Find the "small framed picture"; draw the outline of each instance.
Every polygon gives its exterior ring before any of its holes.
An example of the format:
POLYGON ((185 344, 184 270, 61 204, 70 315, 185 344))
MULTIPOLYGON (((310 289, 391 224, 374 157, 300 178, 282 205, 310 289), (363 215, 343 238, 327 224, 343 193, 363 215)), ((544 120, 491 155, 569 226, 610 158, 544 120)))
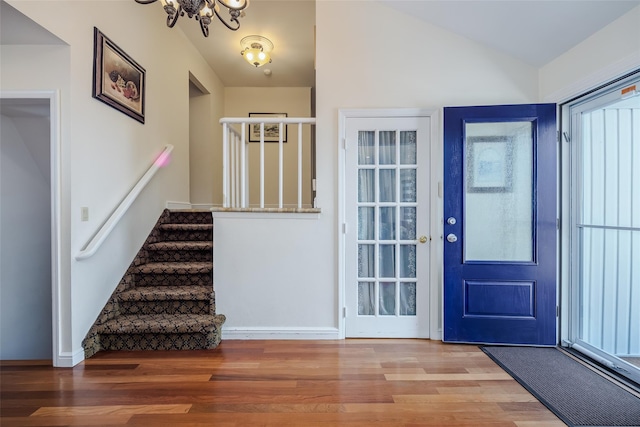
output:
MULTIPOLYGON (((264 142, 279 142, 279 125, 278 118, 287 118, 287 113, 249 113, 249 117, 254 118, 265 118, 264 131, 264 142), (273 122, 268 121, 273 119, 273 122)), ((249 142, 260 142, 260 124, 249 124, 249 142)), ((287 143, 287 125, 283 123, 283 142, 287 143)))
POLYGON ((145 69, 135 61, 94 26, 94 55, 93 78, 93 97, 135 119, 141 123, 145 122, 145 69))
POLYGON ((468 167, 466 168, 467 172, 467 191, 472 192, 511 192, 512 182, 513 142, 511 138, 500 136, 490 137, 467 137, 467 144, 468 150, 467 157, 468 167))

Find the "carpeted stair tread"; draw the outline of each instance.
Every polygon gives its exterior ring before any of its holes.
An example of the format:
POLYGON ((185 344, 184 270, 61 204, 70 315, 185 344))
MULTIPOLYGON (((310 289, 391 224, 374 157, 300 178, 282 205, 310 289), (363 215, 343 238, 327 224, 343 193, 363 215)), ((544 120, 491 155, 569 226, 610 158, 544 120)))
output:
POLYGON ((143 334, 154 333, 163 334, 186 333, 200 333, 208 331, 221 326, 225 319, 224 315, 171 314, 170 314, 151 314, 147 315, 121 315, 98 326, 98 332, 104 334, 143 334))
POLYGON ((213 224, 199 224, 177 223, 171 224, 163 224, 158 227, 162 230, 181 231, 207 231, 213 229, 213 224))
POLYGON ((177 300, 182 301, 207 300, 212 296, 213 290, 208 286, 144 286, 131 289, 120 293, 119 297, 121 301, 172 301, 177 300))
POLYGON ((154 250, 158 251, 167 250, 213 250, 213 243, 209 241, 167 241, 165 242, 161 242, 149 244, 148 247, 149 250, 154 250))
POLYGON ((137 273, 146 274, 176 274, 181 275, 196 274, 209 273, 213 271, 213 267, 211 262, 161 262, 157 263, 151 263, 143 264, 135 268, 137 273))

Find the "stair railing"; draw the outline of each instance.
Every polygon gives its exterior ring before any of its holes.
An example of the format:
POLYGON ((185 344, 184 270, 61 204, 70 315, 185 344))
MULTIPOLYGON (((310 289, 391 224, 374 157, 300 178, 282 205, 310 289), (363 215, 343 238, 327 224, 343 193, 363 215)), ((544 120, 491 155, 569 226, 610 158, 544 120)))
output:
POLYGON ((260 128, 259 135, 260 152, 259 167, 260 208, 265 209, 265 124, 277 124, 279 128, 278 147, 278 207, 282 209, 284 205, 283 178, 284 163, 283 126, 288 125, 297 125, 297 141, 298 147, 297 170, 297 209, 302 208, 302 174, 303 160, 302 156, 303 130, 303 125, 313 125, 317 122, 315 118, 277 118, 273 119, 253 117, 245 118, 224 118, 220 119, 223 129, 223 145, 222 149, 223 171, 222 194, 224 208, 247 208, 249 203, 249 170, 247 166, 249 162, 248 138, 246 136, 247 125, 259 124, 260 128), (235 129, 232 125, 240 125, 240 130, 235 129))
POLYGON ((160 168, 166 165, 170 154, 174 147, 171 144, 167 144, 146 172, 123 199, 107 220, 103 223, 101 227, 85 245, 82 249, 76 256, 76 260, 81 260, 86 259, 95 254, 98 249, 106 239, 138 196, 160 168))

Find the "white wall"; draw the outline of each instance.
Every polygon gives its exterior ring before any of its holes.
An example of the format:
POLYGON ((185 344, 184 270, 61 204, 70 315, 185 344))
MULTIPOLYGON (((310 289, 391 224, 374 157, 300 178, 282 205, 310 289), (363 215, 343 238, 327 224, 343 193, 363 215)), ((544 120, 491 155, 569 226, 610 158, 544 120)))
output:
POLYGON ((49 146, 49 122, 47 117, 9 117, 1 114, 0 161, 0 337, 0 360, 33 359, 50 359, 52 354, 51 244, 49 146))
POLYGON ((189 106, 189 115, 190 129, 189 133, 190 149, 190 202, 194 204, 215 205, 222 205, 221 176, 222 128, 217 119, 224 115, 224 89, 221 84, 213 87, 211 92, 199 82, 195 76, 191 76, 189 106))
POLYGON ((638 6, 556 59, 547 64, 540 69, 540 100, 552 102, 562 102, 579 95, 590 89, 597 87, 634 69, 640 67, 640 6, 638 6))
POLYGON ((60 90, 61 114, 61 189, 63 246, 61 256, 61 340, 60 353, 72 364, 82 359, 81 342, 163 209, 167 200, 189 201, 189 154, 188 85, 190 72, 212 93, 222 97, 221 82, 178 28, 170 29, 162 24, 167 16, 161 8, 128 2, 96 1, 9 1, 11 5, 66 42, 69 47, 2 46, 1 56, 2 90, 49 89, 60 90), (93 26, 98 28, 147 71, 146 121, 144 125, 91 97, 93 56, 93 26), (166 143, 175 145, 170 165, 159 172, 95 256, 85 261, 75 261, 74 257, 150 165, 166 143), (80 222, 80 207, 89 207, 89 222, 80 222))
MULTIPOLYGON (((486 47, 373 2, 341 2, 341 14, 335 15, 335 3, 319 1, 317 7, 317 83, 318 204, 323 210, 318 219, 290 221, 277 218, 247 221, 242 215, 217 217, 216 222, 215 249, 216 253, 215 283, 219 312, 229 316, 224 328, 225 338, 240 337, 334 336, 339 323, 338 223, 339 217, 338 180, 338 133, 337 114, 339 108, 441 108, 445 106, 540 102, 550 89, 544 87, 562 88, 584 75, 580 63, 589 60, 604 67, 608 61, 621 61, 636 54, 634 48, 626 49, 612 58, 608 48, 609 30, 624 40, 623 45, 634 45, 638 26, 628 25, 637 19, 633 12, 611 28, 605 29, 603 39, 588 40, 589 49, 584 50, 576 65, 566 63, 550 73, 552 78, 548 82, 545 68, 539 70, 486 47), (360 49, 364 45, 374 45, 381 55, 372 55, 360 49), (416 39, 420 41, 424 57, 416 57, 413 50, 416 39), (588 58, 595 53, 602 57, 594 60, 588 58)), ((226 104, 232 96, 226 95, 225 115, 244 115, 252 109, 227 110, 226 104)), ((442 246, 435 242, 434 257, 442 246)), ((439 167, 442 159, 436 158, 433 165, 439 167)), ((434 301, 438 310, 442 301, 434 301)), ((226 93, 237 89, 227 88, 226 93)))
MULTIPOLYGON (((537 70, 531 66, 464 38, 391 9, 378 2, 341 1, 341 11, 336 15, 334 2, 317 1, 317 27, 317 114, 318 200, 327 216, 322 219, 322 235, 309 237, 316 240, 319 253, 333 256, 322 256, 319 262, 328 273, 316 282, 338 297, 338 261, 335 250, 338 244, 339 193, 338 170, 338 110, 344 108, 441 108, 446 106, 524 103, 537 101, 537 70), (420 55, 415 54, 416 45, 420 47, 420 55), (361 48, 364 46, 374 47, 374 51, 361 48)), ((434 239, 431 254, 438 260, 441 256, 441 240, 434 239)), ((431 166, 436 170, 441 170, 442 158, 433 158, 431 166)), ((441 212, 441 200, 432 202, 433 214, 441 212)), ((441 301, 432 301, 432 313, 440 313, 441 301)), ((431 235, 440 236, 442 230, 432 230, 431 235)), ((442 140, 432 142, 437 147, 441 147, 442 140)), ((442 288, 439 282, 431 285, 442 288)), ((439 133, 440 124, 435 123, 439 133)))
POLYGON ((217 312, 228 316, 223 328, 223 339, 262 338, 306 338, 310 339, 339 338, 336 320, 337 311, 333 282, 329 276, 332 272, 326 264, 327 254, 321 252, 317 246, 318 236, 324 228, 323 221, 313 214, 293 214, 214 213, 214 282, 217 312))
MULTIPOLYGON (((225 91, 225 117, 248 117, 249 113, 287 113, 289 117, 311 117, 311 89, 306 87, 283 87, 277 88, 239 87, 227 87, 225 91)), ((288 141, 283 148, 284 155, 283 180, 283 205, 297 206, 297 125, 288 125, 288 141)), ((278 207, 278 143, 267 143, 265 147, 265 176, 273 179, 266 179, 265 186, 265 207, 278 207)), ((312 207, 311 194, 311 172, 310 127, 306 124, 303 128, 303 206, 312 207)), ((250 205, 255 206, 260 206, 259 173, 250 174, 250 205)), ((249 147, 249 165, 251 171, 259 171, 259 144, 251 143, 249 147)), ((218 181, 221 182, 221 174, 218 181)))
MULTIPOLYGON (((219 311, 228 316, 224 336, 269 336, 284 337, 297 334, 319 338, 335 336, 340 327, 339 256, 338 110, 342 108, 436 108, 459 105, 536 102, 538 93, 537 70, 519 61, 393 10, 378 2, 340 1, 340 13, 336 13, 335 2, 317 1, 316 6, 316 30, 317 202, 322 211, 318 219, 293 221, 289 227, 273 219, 250 224, 242 218, 216 219, 215 254, 217 261, 215 283, 219 311), (235 264, 230 254, 242 254, 249 264, 235 264), (424 56, 416 56, 414 49, 419 41, 424 56), (361 48, 372 45, 376 52, 361 48), (238 234, 227 235, 229 229, 238 234)), ((440 171, 441 159, 436 158, 431 166, 440 171)), ((435 300, 432 311, 439 312, 440 302, 435 300)))

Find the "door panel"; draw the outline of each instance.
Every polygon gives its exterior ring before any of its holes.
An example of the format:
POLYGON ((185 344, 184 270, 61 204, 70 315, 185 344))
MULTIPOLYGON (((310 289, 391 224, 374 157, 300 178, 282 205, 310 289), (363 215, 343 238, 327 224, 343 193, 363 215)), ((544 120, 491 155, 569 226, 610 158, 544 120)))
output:
POLYGON ((351 118, 346 120, 345 191, 345 235, 346 315, 345 328, 347 337, 428 337, 428 313, 429 241, 420 236, 428 236, 429 218, 428 190, 429 186, 429 119, 424 117, 398 117, 394 118, 351 118))
POLYGON ((542 345, 556 345, 556 147, 555 104, 528 105, 444 108, 444 157, 445 161, 444 232, 444 340, 455 342, 503 343, 542 345))

